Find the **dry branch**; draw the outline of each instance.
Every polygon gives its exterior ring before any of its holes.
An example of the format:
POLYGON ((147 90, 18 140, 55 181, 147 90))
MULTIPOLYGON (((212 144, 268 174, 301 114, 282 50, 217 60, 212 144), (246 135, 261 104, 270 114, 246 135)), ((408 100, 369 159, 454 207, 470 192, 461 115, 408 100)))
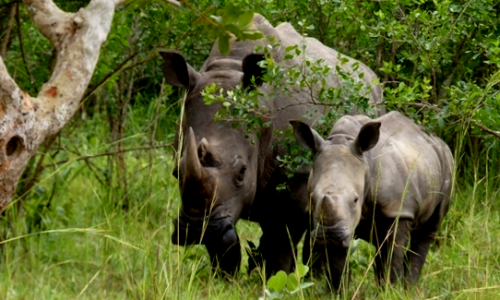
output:
POLYGON ((57 61, 51 78, 43 86, 36 98, 32 97, 20 89, 8 73, 2 58, 0 58, 0 133, 0 212, 4 210, 9 203, 21 174, 30 159, 36 152, 38 148, 46 138, 59 132, 72 116, 77 109, 95 68, 98 59, 101 46, 106 39, 109 32, 116 4, 121 4, 124 0, 92 0, 87 7, 75 13, 68 13, 61 10, 50 0, 23 0, 31 17, 40 31, 54 46, 57 52, 57 61))
POLYGON ((495 131, 476 121, 472 120, 472 124, 485 132, 486 132, 500 139, 500 133, 499 131, 495 131))

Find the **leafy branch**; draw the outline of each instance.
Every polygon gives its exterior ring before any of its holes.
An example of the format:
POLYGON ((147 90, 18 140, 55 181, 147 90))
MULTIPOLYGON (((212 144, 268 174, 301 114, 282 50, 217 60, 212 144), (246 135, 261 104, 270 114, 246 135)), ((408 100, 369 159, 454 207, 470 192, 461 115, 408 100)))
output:
MULTIPOLYGON (((217 14, 210 14, 214 10, 214 6, 209 7, 206 11, 202 12, 185 0, 158 0, 162 3, 172 4, 179 7, 183 5, 198 16, 194 23, 194 26, 205 25, 205 29, 210 38, 217 39, 220 53, 224 54, 228 54, 230 50, 230 43, 231 37, 241 41, 250 40, 257 40, 264 37, 261 32, 253 28, 253 21, 254 12, 248 9, 244 9, 241 5, 237 5, 231 2, 226 4, 225 8, 217 11, 217 14)), ((130 6, 135 6, 142 7, 154 1, 155 0, 130 0, 126 2, 130 6)))

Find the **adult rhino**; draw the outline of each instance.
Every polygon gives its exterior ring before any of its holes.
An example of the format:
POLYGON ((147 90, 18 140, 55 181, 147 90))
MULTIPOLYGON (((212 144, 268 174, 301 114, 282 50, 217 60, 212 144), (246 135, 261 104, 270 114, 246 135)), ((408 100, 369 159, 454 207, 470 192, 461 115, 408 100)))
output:
POLYGON ((376 257, 375 268, 379 283, 389 279, 392 284, 404 275, 408 283, 416 283, 431 243, 434 239, 439 225, 447 212, 453 197, 452 188, 454 161, 450 149, 442 140, 423 131, 409 119, 397 112, 392 112, 374 120, 362 115, 341 117, 334 125, 326 141, 306 124, 299 121, 291 121, 297 141, 315 154, 308 186, 308 190, 311 198, 315 229, 312 234, 316 251, 323 254, 316 262, 315 268, 321 268, 326 262, 329 280, 335 290, 339 290, 350 240, 357 237, 373 243, 380 251, 376 257))
MULTIPOLYGON (((262 15, 255 14, 253 20, 256 29, 260 30, 266 38, 259 41, 231 41, 231 52, 227 55, 221 55, 215 43, 208 58, 198 73, 185 60, 183 56, 173 51, 160 51, 164 76, 168 83, 187 90, 184 113, 177 136, 184 135, 182 154, 177 172, 182 202, 178 218, 174 222, 175 228, 172 238, 174 244, 182 245, 200 243, 205 245, 210 255, 213 268, 218 266, 224 273, 233 274, 237 271, 241 258, 240 242, 235 227, 239 219, 248 219, 259 223, 263 231, 259 249, 266 263, 268 274, 278 270, 290 271, 293 265, 293 251, 308 225, 307 203, 309 198, 306 189, 308 172, 297 174, 294 178, 288 179, 283 168, 279 166, 277 155, 283 156, 285 150, 277 146, 280 137, 273 135, 273 130, 284 130, 288 125, 289 120, 302 117, 309 109, 316 107, 307 98, 305 91, 296 91, 292 97, 279 95, 271 100, 264 97, 259 105, 267 107, 272 125, 260 130, 260 140, 252 136, 252 144, 241 128, 232 129, 231 122, 214 122, 214 115, 222 106, 218 102, 207 107, 200 92, 213 82, 227 91, 240 84, 250 88, 252 76, 259 82, 262 70, 257 63, 263 59, 263 55, 254 53, 255 45, 266 46, 272 37, 282 45, 272 51, 272 57, 278 62, 283 61, 286 46, 305 43, 306 55, 314 59, 322 59, 335 70, 335 65, 351 73, 372 90, 367 96, 371 104, 380 107, 383 90, 372 82, 377 77, 370 69, 361 63, 356 71, 353 65, 356 61, 349 58, 349 64, 340 64, 338 53, 312 38, 303 38, 287 22, 274 28, 262 15), (288 188, 280 193, 275 188, 281 183, 287 183, 288 188), (356 76, 364 72, 364 76, 356 76)), ((332 73, 327 79, 330 86, 340 86, 340 80, 332 73)), ((298 65, 300 57, 285 61, 289 66, 298 65)), ((270 88, 265 85, 258 87, 265 93, 270 88)), ((318 111, 325 109, 319 106, 318 111)))

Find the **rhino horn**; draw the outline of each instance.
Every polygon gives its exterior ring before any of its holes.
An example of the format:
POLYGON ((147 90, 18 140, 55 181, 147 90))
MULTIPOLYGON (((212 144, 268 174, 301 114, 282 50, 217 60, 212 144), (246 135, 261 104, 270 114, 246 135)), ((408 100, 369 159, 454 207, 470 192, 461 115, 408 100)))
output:
POLYGON ((185 156, 186 170, 186 179, 199 180, 203 180, 203 168, 200 162, 196 145, 196 141, 194 133, 190 126, 186 139, 186 144, 184 156, 185 156))
POLYGON ((337 209, 337 202, 329 196, 325 195, 322 200, 320 204, 320 221, 322 225, 329 226, 333 225, 335 222, 335 216, 337 209))

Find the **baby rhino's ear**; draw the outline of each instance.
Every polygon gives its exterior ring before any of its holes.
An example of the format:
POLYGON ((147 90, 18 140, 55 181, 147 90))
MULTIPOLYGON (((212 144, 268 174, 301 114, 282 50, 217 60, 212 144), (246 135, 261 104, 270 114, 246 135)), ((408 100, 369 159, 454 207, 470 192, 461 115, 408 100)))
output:
POLYGON ((295 137, 299 144, 305 148, 311 150, 315 154, 318 152, 325 141, 316 131, 312 129, 306 124, 297 120, 293 120, 289 122, 293 127, 295 137))
POLYGON ((358 155, 362 155, 363 152, 368 151, 374 147, 377 143, 379 139, 380 130, 381 122, 369 122, 362 127, 354 143, 354 148, 358 155))

